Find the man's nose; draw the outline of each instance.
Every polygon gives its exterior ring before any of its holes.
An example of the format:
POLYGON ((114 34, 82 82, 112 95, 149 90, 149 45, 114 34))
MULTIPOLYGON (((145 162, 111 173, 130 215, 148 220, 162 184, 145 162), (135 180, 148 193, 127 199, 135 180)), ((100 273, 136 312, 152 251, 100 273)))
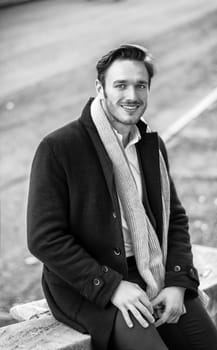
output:
POLYGON ((135 87, 130 86, 129 88, 128 86, 126 97, 128 100, 133 100, 131 101, 137 100, 137 95, 135 87))

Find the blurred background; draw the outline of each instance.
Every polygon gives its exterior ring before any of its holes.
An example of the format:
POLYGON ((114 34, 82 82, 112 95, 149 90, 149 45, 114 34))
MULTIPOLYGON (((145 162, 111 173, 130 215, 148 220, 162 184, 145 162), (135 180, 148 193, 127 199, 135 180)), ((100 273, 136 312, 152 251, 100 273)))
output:
MULTIPOLYGON (((88 0, 0 1, 0 154, 1 158, 0 171, 0 194, 1 198, 0 227, 0 327, 12 321, 8 312, 10 307, 17 303, 43 298, 40 283, 41 265, 28 251, 26 244, 26 210, 29 176, 32 161, 37 145, 46 134, 78 117, 87 99, 94 94, 95 66, 97 59, 112 48, 122 43, 137 43, 146 46, 153 54, 157 70, 152 86, 147 117, 152 127, 162 133, 185 113, 206 96, 217 84, 217 0, 88 0)), ((181 198, 190 214, 192 242, 217 247, 217 235, 213 233, 216 226, 217 188, 213 185, 209 200, 207 200, 208 187, 200 191, 200 187, 192 189, 192 183, 184 190, 177 180, 181 198), (188 198, 191 190, 192 196, 188 198)), ((178 159, 179 163, 186 164, 184 159, 178 159)))

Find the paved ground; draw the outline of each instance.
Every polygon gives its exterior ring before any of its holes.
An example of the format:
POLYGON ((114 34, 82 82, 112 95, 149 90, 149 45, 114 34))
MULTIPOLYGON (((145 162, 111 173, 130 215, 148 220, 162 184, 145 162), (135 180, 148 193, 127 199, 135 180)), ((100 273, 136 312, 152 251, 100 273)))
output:
MULTIPOLYGON (((1 78, 0 99, 0 128, 1 176, 0 181, 1 207, 1 259, 0 263, 1 273, 0 290, 1 288, 0 312, 6 312, 13 303, 26 300, 32 300, 41 296, 41 291, 39 283, 40 264, 32 265, 26 245, 25 230, 25 219, 29 171, 35 148, 44 135, 79 115, 81 106, 89 95, 94 93, 94 69, 96 58, 112 46, 125 41, 142 43, 149 47, 156 58, 157 75, 153 83, 148 117, 153 127, 160 131, 164 130, 197 102, 217 84, 217 49, 216 45, 217 29, 217 4, 215 0, 183 0, 176 2, 169 0, 126 0, 116 3, 112 1, 50 1, 44 0, 0 10, 0 74, 1 78)), ((200 225, 197 219, 196 227, 200 225)))
POLYGON ((126 0, 116 3, 109 1, 96 0, 89 3, 85 1, 62 1, 54 0, 52 1, 33 1, 22 6, 17 6, 3 10, 0 16, 1 44, 1 76, 2 82, 1 95, 5 96, 19 89, 24 88, 58 74, 76 69, 88 63, 110 48, 112 42, 117 44, 123 41, 140 41, 145 42, 153 37, 187 24, 216 10, 217 6, 215 0, 207 0, 205 4, 203 0, 184 0, 177 2, 170 0, 145 0, 126 0))

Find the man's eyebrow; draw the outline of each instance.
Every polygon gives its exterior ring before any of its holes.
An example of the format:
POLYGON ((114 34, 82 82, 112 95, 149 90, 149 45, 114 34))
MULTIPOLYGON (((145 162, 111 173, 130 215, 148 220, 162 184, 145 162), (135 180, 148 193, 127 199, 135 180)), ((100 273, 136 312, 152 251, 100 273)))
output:
POLYGON ((140 80, 136 82, 139 84, 143 84, 147 85, 148 83, 148 81, 144 80, 140 80))
POLYGON ((128 81, 126 80, 116 80, 112 83, 114 84, 119 83, 126 83, 128 81))
MULTIPOLYGON (((129 81, 127 80, 122 79, 122 81, 120 78, 119 80, 115 80, 113 83, 113 84, 122 83, 126 83, 129 81)), ((146 84, 147 86, 148 82, 149 81, 143 80, 140 80, 136 81, 136 84, 146 84)))

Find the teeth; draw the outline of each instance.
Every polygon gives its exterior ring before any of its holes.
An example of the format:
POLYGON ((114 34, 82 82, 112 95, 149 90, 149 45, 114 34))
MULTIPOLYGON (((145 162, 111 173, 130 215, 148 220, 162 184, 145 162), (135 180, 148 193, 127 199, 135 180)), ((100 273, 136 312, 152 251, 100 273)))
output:
POLYGON ((123 108, 129 110, 133 110, 138 108, 138 106, 136 105, 131 106, 123 105, 122 106, 123 108))

